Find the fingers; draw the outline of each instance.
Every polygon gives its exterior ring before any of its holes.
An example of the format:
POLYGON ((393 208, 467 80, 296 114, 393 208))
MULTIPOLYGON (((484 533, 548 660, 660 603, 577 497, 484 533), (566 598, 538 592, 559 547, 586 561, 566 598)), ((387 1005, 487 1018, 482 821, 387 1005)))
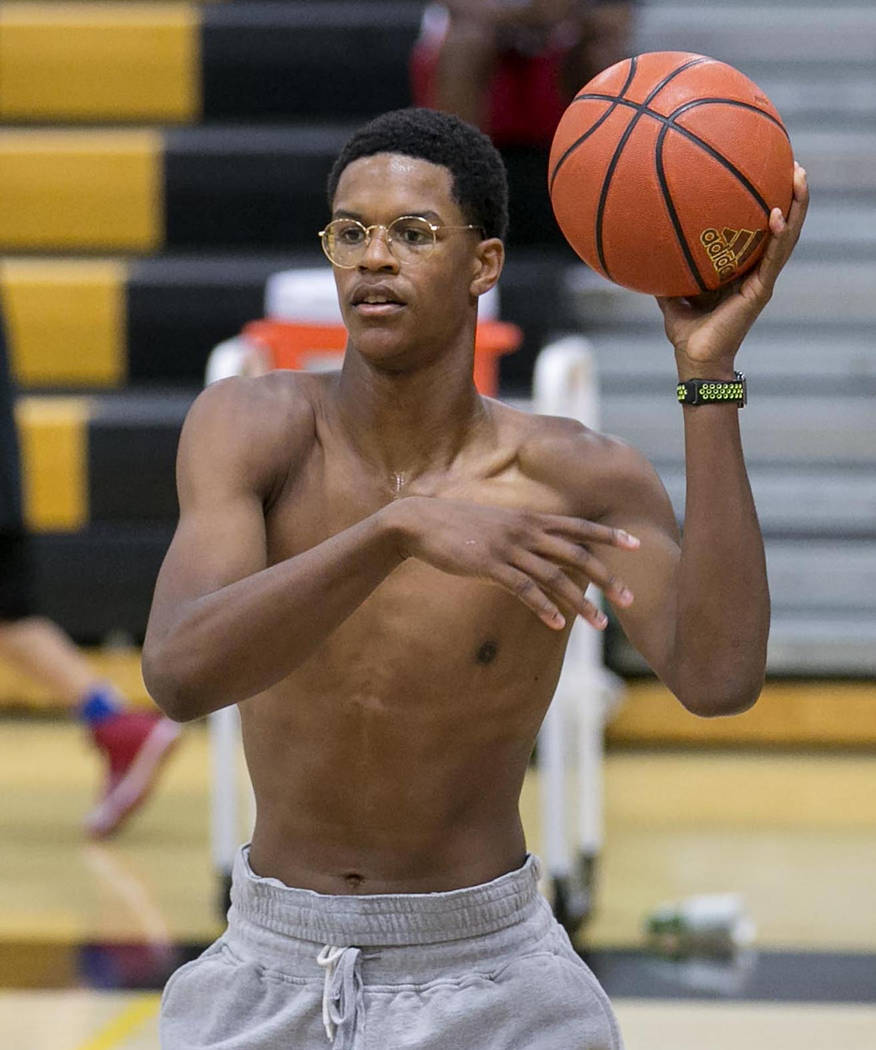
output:
POLYGON ((599 543, 622 549, 635 550, 641 545, 639 539, 622 529, 600 525, 585 519, 544 515, 539 518, 544 530, 531 536, 526 548, 520 549, 513 559, 514 567, 535 583, 540 599, 551 602, 551 613, 559 604, 581 616, 600 631, 607 625, 607 619, 601 609, 585 597, 586 584, 582 586, 569 576, 567 567, 576 571, 600 588, 613 603, 624 608, 632 604, 634 596, 628 586, 587 548, 589 543, 599 543))
POLYGON ((809 200, 808 178, 805 169, 800 164, 795 161, 794 174, 794 199, 792 203, 791 210, 793 212, 796 206, 798 210, 802 210, 804 214, 808 208, 809 200))
POLYGON ((778 275, 790 256, 799 238, 809 205, 809 194, 805 169, 795 162, 793 182, 793 196, 787 219, 783 215, 779 208, 772 209, 769 218, 770 237, 760 264, 755 271, 754 276, 770 289, 778 275))
POLYGON ((633 593, 625 583, 608 569, 602 561, 586 548, 557 537, 546 537, 536 550, 537 554, 554 566, 568 566, 586 576, 588 580, 598 586, 612 602, 622 607, 630 606, 633 601, 633 593))
POLYGON ((503 544, 493 550, 500 560, 488 568, 485 574, 512 593, 551 629, 562 630, 567 622, 560 607, 582 617, 597 629, 604 630, 608 621, 602 610, 584 595, 589 581, 601 588, 614 604, 625 607, 633 603, 633 594, 623 581, 614 575, 587 547, 595 543, 627 550, 637 550, 640 545, 639 539, 624 530, 569 516, 528 514, 519 522, 503 544), (584 587, 570 576, 571 569, 587 579, 584 587))
POLYGON ((799 238, 809 205, 809 193, 807 176, 804 168, 795 161, 794 180, 794 192, 788 216, 786 220, 779 215, 781 229, 775 232, 786 241, 786 251, 788 256, 799 238))
POLYGON ((607 618, 600 608, 584 596, 584 591, 577 585, 556 565, 534 555, 522 555, 519 560, 519 566, 506 567, 499 581, 527 606, 531 608, 548 627, 559 630, 566 626, 566 619, 559 607, 563 606, 584 619, 597 629, 602 630, 607 626, 607 618))
POLYGON ((539 515, 537 521, 545 533, 562 535, 577 543, 600 543, 624 549, 635 550, 640 547, 640 540, 624 530, 591 522, 585 519, 559 515, 539 515))
POLYGON ((564 541, 556 541, 546 544, 549 555, 520 549, 514 556, 513 564, 503 566, 494 578, 534 611, 550 628, 561 629, 567 622, 559 609, 564 608, 582 617, 600 631, 607 626, 607 618, 600 608, 585 595, 586 587, 573 580, 563 565, 572 565, 586 573, 588 581, 600 587, 615 604, 626 607, 633 603, 633 594, 625 584, 615 576, 592 554, 564 541))
POLYGON ((506 565, 496 572, 494 579, 509 591, 536 614, 552 630, 562 630, 566 624, 566 620, 555 603, 540 589, 531 576, 520 570, 506 565))
POLYGON ((773 208, 770 214, 769 221, 770 231, 776 236, 781 236, 786 230, 790 229, 795 240, 799 233, 809 205, 809 195, 806 171, 800 164, 795 162, 793 178, 793 193, 787 219, 782 213, 780 208, 773 208))

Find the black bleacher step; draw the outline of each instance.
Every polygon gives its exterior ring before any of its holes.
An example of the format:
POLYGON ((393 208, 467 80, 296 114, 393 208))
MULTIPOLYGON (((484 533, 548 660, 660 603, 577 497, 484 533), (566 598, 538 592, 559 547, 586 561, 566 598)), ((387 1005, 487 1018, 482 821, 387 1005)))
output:
POLYGON ((238 334, 247 322, 264 316, 265 283, 271 274, 296 266, 319 266, 325 259, 315 245, 311 254, 265 255, 181 256, 166 255, 132 263, 127 283, 127 344, 129 380, 134 383, 176 383, 192 385, 202 384, 209 352, 219 343, 238 334))
MULTIPOLYGON (((326 180, 336 157, 360 121, 318 126, 300 124, 253 126, 204 125, 200 127, 168 130, 164 136, 165 243, 171 250, 214 250, 258 247, 263 250, 307 248, 316 243, 317 234, 328 218, 326 180)), ((540 150, 517 148, 503 151, 509 177, 511 222, 509 244, 559 247, 564 243, 552 214, 547 192, 546 155, 540 150)))
POLYGON ((156 522, 174 522, 179 514, 175 485, 175 463, 179 435, 186 412, 198 391, 131 391, 96 398, 89 426, 88 463, 90 520, 95 523, 156 522))
POLYGON ((340 3, 311 1, 304 3, 251 3, 232 5, 213 4, 204 8, 201 40, 204 114, 207 119, 328 119, 365 117, 410 104, 409 55, 419 31, 423 2, 340 3))
POLYGON ((75 534, 39 534, 34 537, 36 569, 36 599, 39 610, 66 629, 78 643, 95 645, 112 633, 123 632, 138 642, 142 641, 157 573, 172 536, 173 524, 128 524, 99 524, 75 534))
POLYGON ((202 250, 259 246, 267 250, 313 244, 328 215, 325 186, 332 163, 351 132, 351 126, 311 127, 299 125, 279 127, 203 127, 168 131, 165 137, 165 226, 167 247, 202 250))
MULTIPOLYGON (((133 263, 127 285, 128 376, 132 383, 179 383, 190 387, 203 382, 208 353, 220 342, 237 335, 247 322, 264 316, 264 286, 270 275, 287 269, 328 265, 315 243, 309 253, 270 254, 168 255, 133 263)), ((570 327, 572 321, 564 307, 562 273, 573 257, 570 248, 539 251, 511 248, 500 285, 501 318, 519 324, 524 330, 524 345, 515 353, 501 359, 501 388, 529 391, 534 358, 552 330, 570 327)))

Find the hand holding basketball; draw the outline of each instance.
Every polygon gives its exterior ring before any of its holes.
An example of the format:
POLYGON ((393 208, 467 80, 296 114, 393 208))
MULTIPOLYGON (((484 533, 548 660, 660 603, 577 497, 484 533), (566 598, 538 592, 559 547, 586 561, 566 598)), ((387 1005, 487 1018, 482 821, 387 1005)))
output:
POLYGON ((720 291, 696 297, 678 298, 657 296, 657 300, 664 316, 666 334, 675 347, 682 379, 703 375, 703 365, 724 363, 726 371, 732 372, 732 360, 743 339, 771 297, 776 279, 789 258, 799 238, 808 207, 809 197, 805 170, 795 163, 794 180, 794 196, 786 221, 778 208, 770 214, 770 233, 763 256, 754 271, 720 291))

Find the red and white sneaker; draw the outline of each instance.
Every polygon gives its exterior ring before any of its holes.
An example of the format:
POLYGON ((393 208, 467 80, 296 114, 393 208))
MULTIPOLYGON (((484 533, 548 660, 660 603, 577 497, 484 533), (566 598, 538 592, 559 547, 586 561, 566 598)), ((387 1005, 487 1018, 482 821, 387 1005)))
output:
POLYGON ((96 838, 106 837, 114 833, 147 797, 164 763, 180 736, 183 727, 167 718, 154 713, 122 711, 103 720, 92 729, 92 737, 98 749, 103 752, 108 762, 108 780, 102 800, 85 819, 84 826, 88 834, 96 838))

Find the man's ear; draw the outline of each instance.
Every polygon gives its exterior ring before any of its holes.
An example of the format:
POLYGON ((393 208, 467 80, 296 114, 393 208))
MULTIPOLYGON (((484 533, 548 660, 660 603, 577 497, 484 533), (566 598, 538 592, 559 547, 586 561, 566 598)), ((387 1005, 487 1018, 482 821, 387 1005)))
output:
POLYGON ((474 272, 470 288, 472 296, 479 297, 494 287, 498 280, 504 264, 505 254, 504 244, 501 239, 493 237, 481 241, 478 246, 473 268, 474 272))

